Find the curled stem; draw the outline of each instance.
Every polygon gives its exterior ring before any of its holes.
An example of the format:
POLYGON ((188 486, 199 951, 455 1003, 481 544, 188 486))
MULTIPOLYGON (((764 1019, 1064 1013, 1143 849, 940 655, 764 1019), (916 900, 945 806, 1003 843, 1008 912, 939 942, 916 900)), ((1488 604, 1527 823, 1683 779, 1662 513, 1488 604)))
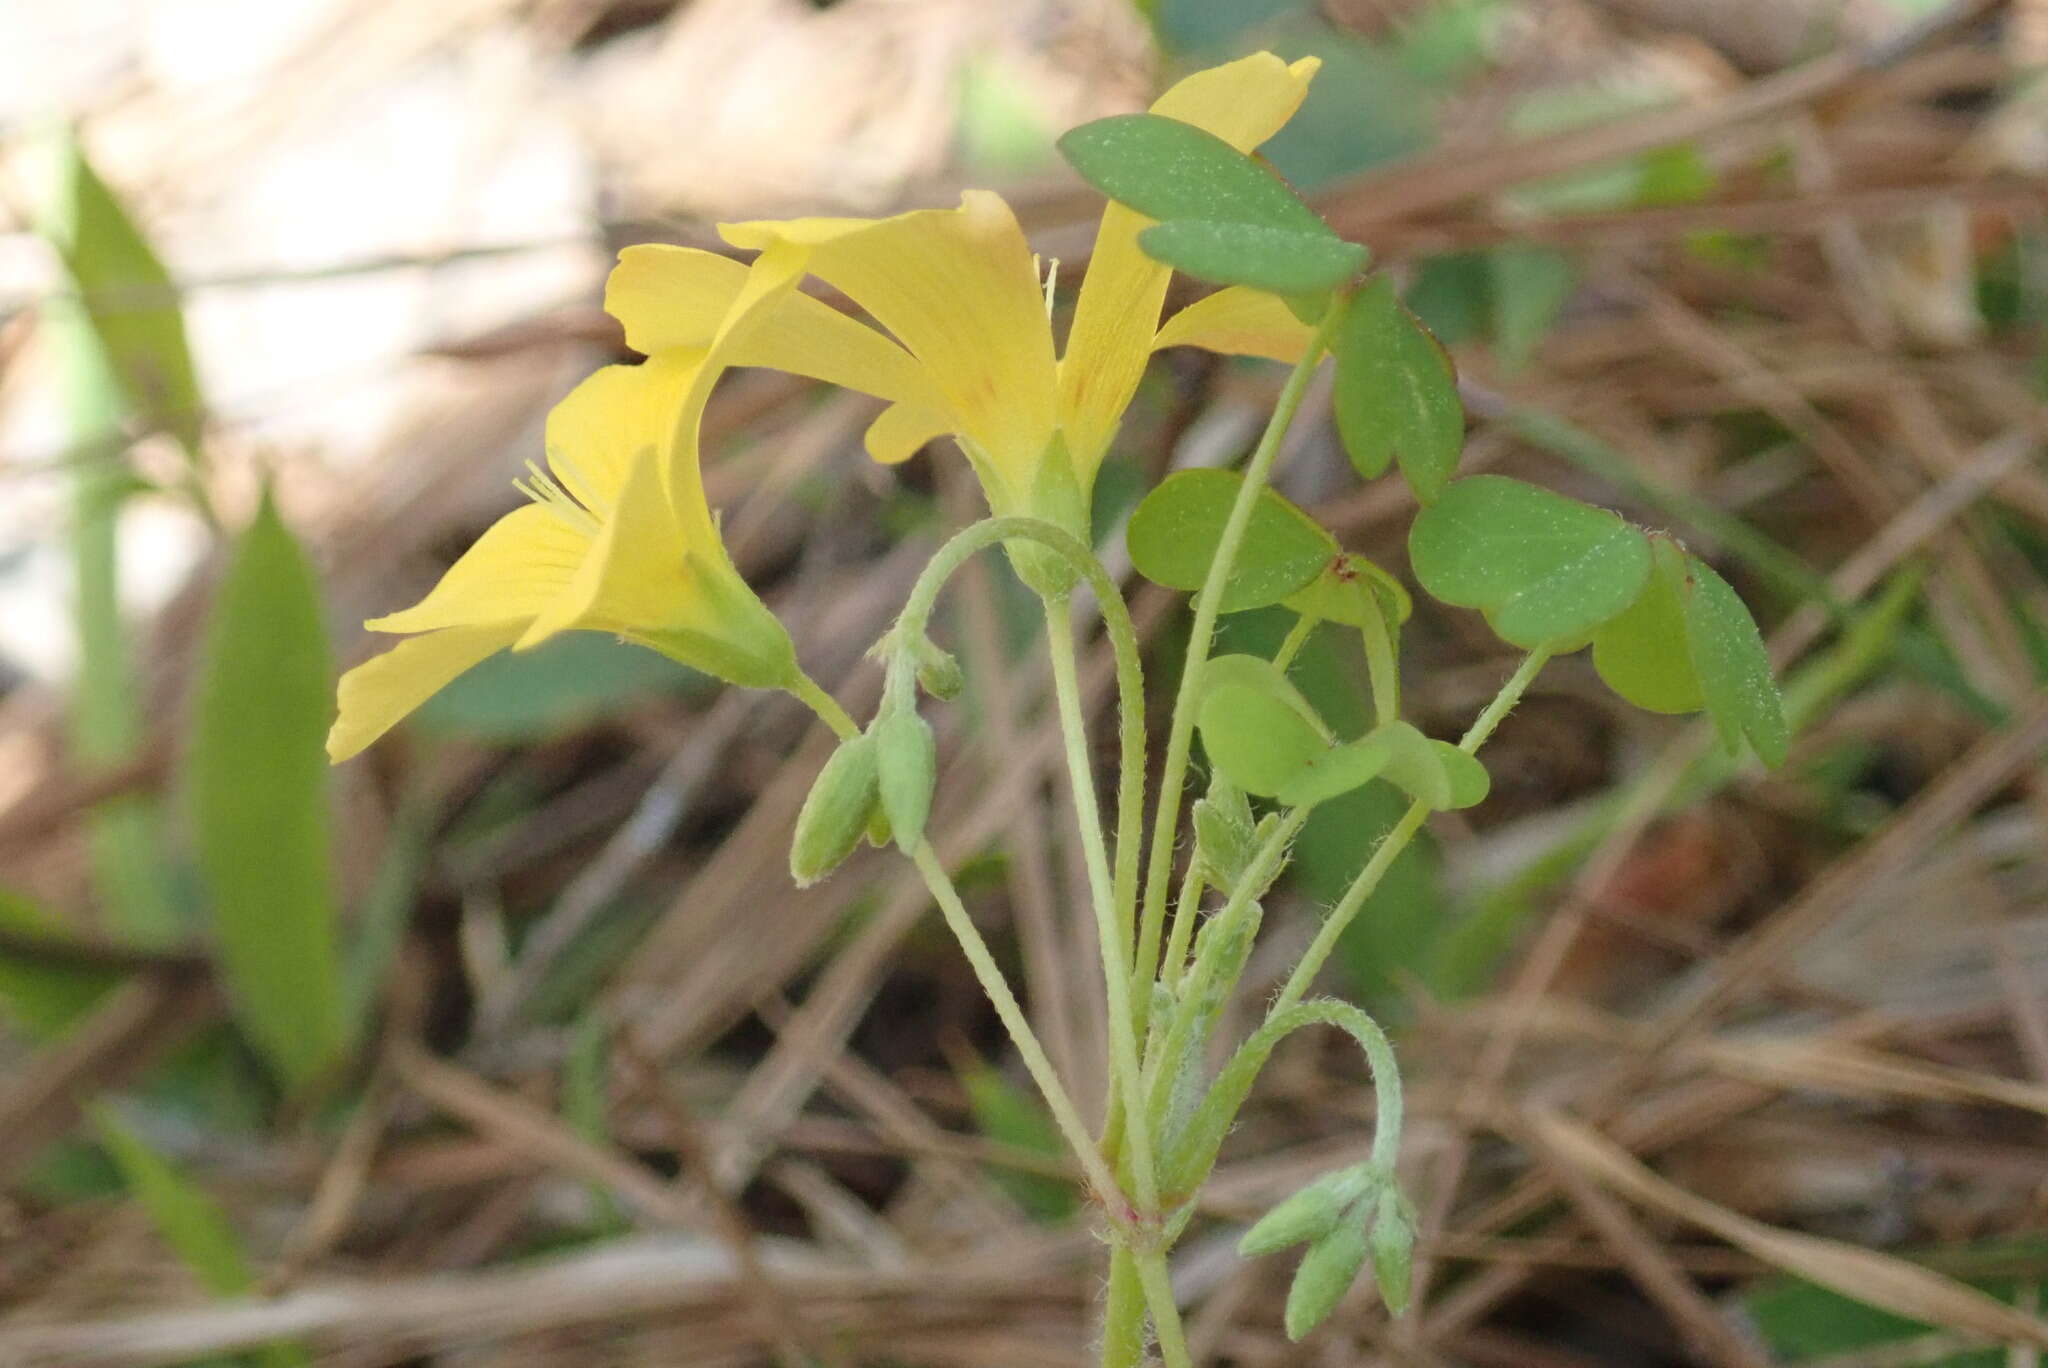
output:
POLYGON ((1297 1030, 1314 1025, 1333 1025, 1350 1035, 1366 1055, 1374 1082, 1376 1111, 1371 1163, 1389 1171, 1396 1157, 1403 1120, 1403 1098, 1397 1060, 1382 1028, 1361 1008, 1332 998, 1297 1004, 1271 1014, 1233 1053, 1193 1116, 1178 1154, 1167 1156, 1169 1181, 1188 1191, 1199 1184, 1213 1164, 1225 1136, 1263 1066, 1282 1039, 1297 1030))

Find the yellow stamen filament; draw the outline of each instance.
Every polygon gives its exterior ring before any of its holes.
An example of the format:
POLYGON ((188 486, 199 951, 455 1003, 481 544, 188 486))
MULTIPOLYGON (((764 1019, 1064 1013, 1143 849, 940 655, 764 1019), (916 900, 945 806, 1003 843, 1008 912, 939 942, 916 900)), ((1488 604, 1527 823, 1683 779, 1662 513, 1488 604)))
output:
MULTIPOLYGON (((601 524, 597 516, 536 462, 529 460, 525 463, 528 474, 526 478, 513 480, 513 486, 532 501, 556 516, 573 529, 594 537, 600 532, 601 524)), ((569 477, 573 483, 583 483, 571 472, 569 477)))

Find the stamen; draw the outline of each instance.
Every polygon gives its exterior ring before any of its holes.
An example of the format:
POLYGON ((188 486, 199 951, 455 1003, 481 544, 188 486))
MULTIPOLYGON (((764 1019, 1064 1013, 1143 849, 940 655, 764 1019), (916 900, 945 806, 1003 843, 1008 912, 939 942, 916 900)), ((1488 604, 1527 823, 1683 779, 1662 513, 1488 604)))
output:
POLYGON ((588 509, 569 494, 556 479, 531 459, 525 463, 528 474, 526 478, 513 480, 513 487, 573 529, 594 537, 602 529, 599 519, 588 509))
POLYGON ((548 451, 548 462, 560 476, 560 482, 581 505, 602 520, 610 516, 612 510, 609 501, 601 500, 597 495, 598 484, 567 453, 558 448, 548 451))
MULTIPOLYGON (((1052 258, 1046 272, 1044 285, 1045 307, 1049 320, 1053 314, 1057 275, 1060 264, 1058 258, 1052 258)), ((1034 269, 1035 271, 1038 259, 1034 254, 1034 269)))

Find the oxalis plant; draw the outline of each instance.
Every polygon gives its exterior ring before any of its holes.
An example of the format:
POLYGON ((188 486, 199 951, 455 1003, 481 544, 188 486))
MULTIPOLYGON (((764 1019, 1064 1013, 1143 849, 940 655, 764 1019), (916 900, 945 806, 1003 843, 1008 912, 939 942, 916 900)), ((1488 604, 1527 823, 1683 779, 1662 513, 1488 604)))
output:
POLYGON ((1008 207, 991 193, 885 219, 808 219, 723 225, 724 239, 753 260, 665 245, 625 249, 605 298, 645 363, 597 371, 555 409, 522 506, 491 527, 417 606, 367 625, 408 639, 344 676, 330 753, 346 759, 479 659, 578 629, 615 633, 735 684, 789 691, 841 737, 797 817, 790 865, 799 884, 823 878, 864 840, 898 848, 925 880, 1087 1180, 1109 1251, 1101 1361, 1136 1365, 1154 1341, 1168 1366, 1190 1363, 1166 1261, 1264 1062, 1287 1035, 1313 1025, 1344 1031, 1367 1056, 1378 1104, 1370 1155, 1295 1192, 1242 1236, 1248 1257, 1303 1246, 1286 1306, 1286 1332, 1300 1338, 1331 1312, 1367 1263, 1391 1312, 1407 1303, 1414 1214, 1395 1177, 1403 1107, 1397 1064, 1383 1030, 1358 1006, 1309 994, 1334 945, 1430 813, 1478 804, 1490 787, 1481 748, 1549 660, 1591 646, 1593 668, 1626 700, 1657 712, 1707 711, 1726 741, 1778 762, 1787 732, 1759 633, 1731 587, 1674 539, 1553 492, 1497 475, 1455 478, 1464 425, 1450 360, 1380 275, 1253 154, 1297 109, 1317 64, 1261 54, 1186 78, 1145 113, 1090 122, 1060 141, 1067 160, 1108 198, 1063 354, 1052 337, 1051 290, 1008 207), (928 629, 939 594, 970 557, 1000 547, 1039 602, 1103 970, 1112 1086, 1102 1124, 1092 1127, 1052 1065, 927 836, 938 759, 920 695, 951 701, 967 681, 928 629), (887 673, 877 713, 863 727, 801 669, 791 638, 731 565, 700 483, 698 428, 712 386, 731 365, 773 366, 878 396, 887 404, 865 434, 871 456, 892 463, 949 434, 972 465, 991 512, 940 547, 875 651, 887 673), (1239 471, 1191 470, 1167 478, 1137 506, 1126 535, 1138 572, 1193 599, 1147 835, 1145 789, 1154 730, 1146 717, 1143 655, 1123 595, 1087 538, 1093 479, 1153 350, 1181 344, 1291 364, 1267 428, 1239 471), (1284 437, 1326 357, 1343 448, 1364 480, 1398 469, 1420 507, 1408 539, 1413 578, 1438 601, 1475 611, 1525 657, 1459 741, 1432 739, 1401 718, 1400 647, 1409 591, 1269 487, 1284 437), (1296 836, 1317 805, 1376 780, 1410 798, 1243 1041, 1214 1040, 1296 836), (1289 665, 1312 632, 1357 632, 1370 673, 1373 727, 1341 738, 1289 680, 1289 665), (1081 589, 1114 654, 1120 757, 1113 812, 1100 809, 1077 671, 1074 600, 1081 589), (1219 616, 1278 604, 1296 619, 1275 656, 1211 653, 1219 616), (1172 271, 1221 287, 1160 323, 1172 271), (797 291, 806 274, 845 294, 879 329, 797 291), (1207 786, 1182 821, 1199 737, 1207 786))

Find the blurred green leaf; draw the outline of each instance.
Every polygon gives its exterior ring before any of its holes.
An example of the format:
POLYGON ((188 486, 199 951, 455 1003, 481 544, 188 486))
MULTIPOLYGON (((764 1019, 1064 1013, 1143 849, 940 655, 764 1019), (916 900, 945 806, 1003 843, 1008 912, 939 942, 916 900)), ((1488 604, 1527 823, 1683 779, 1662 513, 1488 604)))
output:
POLYGON ((499 653, 478 664, 430 699, 414 715, 411 724, 425 733, 505 745, 543 740, 611 714, 655 694, 701 683, 704 677, 659 654, 594 632, 566 633, 532 651, 499 653))
POLYGON ((1424 589, 1445 603, 1483 610, 1498 636, 1526 650, 1579 639, 1635 602, 1650 571, 1651 557, 1646 535, 1612 513, 1507 477, 1482 475, 1456 482, 1415 520, 1410 537, 1411 564, 1424 589))
POLYGON ((1512 6, 1505 0, 1431 0, 1399 23, 1395 39, 1395 52, 1403 67, 1433 86, 1447 86, 1475 74, 1485 67, 1496 49, 1500 24, 1511 16, 1512 6))
MULTIPOLYGON (((0 947, 0 1010, 28 1035, 38 1040, 58 1036, 83 1016, 123 977, 114 970, 59 963, 15 954, 0 947)), ((26 897, 0 889, 0 929, 36 937, 61 935, 62 925, 26 897)))
POLYGON ((1220 286, 1239 285, 1291 298, 1319 296, 1339 286, 1363 269, 1370 255, 1364 247, 1328 236, 1260 225, 1179 219, 1156 224, 1139 234, 1139 245, 1149 256, 1188 275, 1220 286))
POLYGON ((1522 368, 1555 325, 1576 284, 1577 274, 1570 260, 1556 250, 1535 246, 1512 245, 1499 248, 1488 254, 1492 291, 1492 318, 1495 349, 1503 365, 1512 371, 1522 368))
MULTIPOLYGON (((1058 1128, 1038 1098, 1014 1085, 1001 1072, 978 1058, 970 1058, 955 1067, 976 1125, 988 1138, 1023 1152, 1053 1160, 1064 1159, 1066 1152, 1058 1128)), ((1058 1224, 1071 1216, 1079 1203, 1072 1184, 1046 1174, 991 1166, 991 1179, 1033 1218, 1047 1224, 1058 1224)))
POLYGON ((1015 176, 1044 169, 1054 158, 1054 136, 1041 100, 1029 81, 1010 62, 990 51, 969 53, 958 74, 956 128, 964 165, 977 173, 992 176, 1015 176))
POLYGON ((1322 22, 1300 21, 1260 34, 1261 43, 1289 61, 1313 55, 1323 62, 1300 110, 1260 151, 1291 183, 1305 192, 1318 190, 1364 170, 1424 150, 1433 136, 1442 100, 1436 81, 1413 70, 1407 56, 1387 46, 1333 31, 1322 22))
POLYGON ((75 137, 66 132, 55 147, 55 185, 40 226, 62 258, 82 303, 84 314, 126 401, 128 410, 150 428, 166 430, 178 439, 193 462, 199 461, 202 406, 186 336, 178 293, 169 273, 114 193, 98 176, 75 137))
MULTIPOLYGON (((92 1114, 101 1143, 119 1170, 130 1194, 142 1205, 160 1234, 211 1295, 224 1298, 249 1293, 257 1281, 238 1236, 213 1200, 162 1157, 106 1107, 96 1106, 92 1114)), ((313 1360, 300 1346, 277 1343, 257 1352, 256 1357, 266 1368, 304 1368, 313 1360)))
POLYGON ((1484 337, 1492 326, 1492 287, 1490 259, 1488 253, 1466 252, 1434 256, 1424 261, 1404 294, 1406 304, 1439 341, 1448 347, 1484 337))
POLYGON ((237 1021, 288 1083, 303 1084, 335 1058, 344 1042, 343 1001, 330 879, 324 738, 332 715, 332 670, 318 583, 312 565, 267 496, 239 539, 217 589, 203 660, 191 769, 193 822, 201 870, 211 895, 215 940, 237 1021))
MULTIPOLYGON (((115 769, 132 759, 144 733, 119 593, 119 513, 127 497, 141 486, 127 458, 130 417, 164 418, 137 397, 139 379, 158 371, 173 384, 154 391, 169 399, 180 373, 190 380, 181 324, 159 262, 67 133, 49 146, 53 173, 37 225, 65 263, 73 293, 53 297, 40 308, 39 328, 57 365, 73 456, 70 543, 78 663, 70 711, 71 737, 79 760, 91 770, 115 769), (140 307, 136 291, 155 292, 140 307)), ((167 944, 181 933, 167 882, 155 804, 140 794, 122 794, 95 806, 87 826, 96 887, 120 930, 141 942, 167 944)))
POLYGON ((245 1292, 256 1280, 239 1239, 217 1205, 107 1108, 96 1105, 92 1113, 101 1143, 118 1168, 131 1195, 141 1203, 164 1238, 210 1293, 223 1297, 245 1292))
POLYGON ((1353 466, 1364 479, 1375 479, 1397 458, 1405 478, 1421 502, 1432 503, 1454 473, 1464 440, 1464 413, 1457 394, 1455 371, 1446 352, 1397 298, 1391 281, 1383 276, 1370 282, 1350 301, 1336 338, 1337 362, 1334 402, 1340 436, 1353 466))
MULTIPOLYGON (((1236 472, 1219 470, 1187 470, 1169 476, 1145 498, 1131 518, 1126 540, 1136 569, 1150 579, 1169 588, 1191 592, 1201 589, 1243 479, 1236 472)), ((1262 489, 1253 507, 1240 550, 1221 595, 1220 612, 1234 613, 1275 603, 1309 583, 1339 552, 1334 538, 1303 511, 1270 489, 1262 489)))
MULTIPOLYGON (((1361 911, 1341 935, 1333 960, 1352 988, 1377 1016, 1398 998, 1404 976, 1420 976, 1427 984, 1435 945, 1446 929, 1440 858, 1434 838, 1426 830, 1397 857, 1361 911)), ((1410 803, 1407 796, 1385 782, 1375 782, 1324 803, 1311 814, 1296 844, 1291 875, 1314 903, 1326 908, 1336 902, 1410 803)))
POLYGON ((1307 10, 1311 0, 1138 0, 1139 8, 1151 19, 1161 46, 1171 50, 1209 56, 1251 27, 1272 21, 1278 17, 1307 10))

